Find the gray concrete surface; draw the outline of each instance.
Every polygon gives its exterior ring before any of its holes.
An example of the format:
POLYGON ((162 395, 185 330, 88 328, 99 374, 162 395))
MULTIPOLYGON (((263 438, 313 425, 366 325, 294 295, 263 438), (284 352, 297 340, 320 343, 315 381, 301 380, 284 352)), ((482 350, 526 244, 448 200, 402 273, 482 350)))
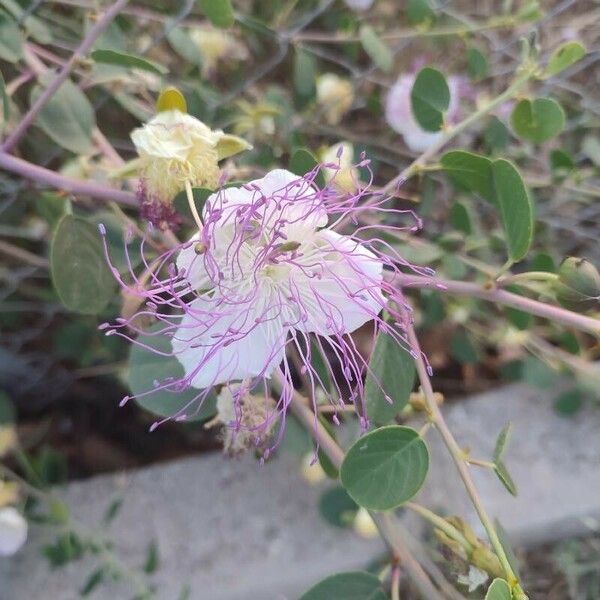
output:
MULTIPOLYGON (((282 455, 261 469, 253 459, 229 460, 217 455, 208 455, 151 467, 127 474, 103 476, 71 484, 66 491, 67 500, 79 518, 92 526, 99 523, 112 498, 122 494, 124 505, 110 529, 118 553, 131 566, 142 565, 149 540, 159 540, 160 567, 152 577, 161 600, 177 600, 183 585, 190 584, 192 600, 295 600, 309 585, 334 571, 363 566, 383 548, 379 542, 360 539, 352 532, 333 529, 320 519, 316 504, 321 490, 310 487, 299 477, 296 459, 282 455)), ((600 410, 588 407, 573 418, 560 417, 552 411, 551 402, 539 392, 523 386, 511 386, 443 408, 460 444, 471 447, 474 456, 488 459, 498 433, 508 419, 516 423, 505 460, 519 488, 519 498, 512 498, 492 473, 478 469, 473 471, 490 514, 497 516, 516 542, 530 544, 583 532, 600 516, 600 410)), ((38 551, 46 533, 40 528, 33 528, 29 543, 18 556, 0 561, 0 600, 75 599, 92 566, 85 559, 52 573, 38 551)), ((418 501, 461 515, 473 515, 463 490, 433 431, 426 436, 432 451, 432 471, 418 501)), ((90 597, 100 600, 127 600, 134 595, 122 585, 103 585, 90 597)))

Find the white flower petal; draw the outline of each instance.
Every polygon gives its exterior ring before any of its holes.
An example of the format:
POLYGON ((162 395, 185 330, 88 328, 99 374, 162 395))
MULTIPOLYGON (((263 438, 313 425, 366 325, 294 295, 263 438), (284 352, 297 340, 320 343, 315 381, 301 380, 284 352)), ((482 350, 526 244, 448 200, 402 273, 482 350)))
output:
POLYGON ((350 333, 376 316, 385 304, 385 298, 381 292, 380 284, 383 277, 383 264, 369 249, 348 237, 329 230, 324 230, 315 235, 315 243, 319 244, 320 250, 306 259, 307 264, 322 262, 323 266, 320 277, 298 276, 294 277, 294 288, 291 295, 300 296, 301 305, 306 312, 306 319, 301 326, 295 325, 299 329, 324 335, 350 333))
POLYGON ((280 315, 276 309, 270 309, 265 317, 264 306, 268 306, 266 302, 255 301, 237 305, 218 304, 213 300, 198 298, 190 303, 189 308, 172 340, 172 345, 175 355, 184 368, 186 376, 192 376, 191 384, 197 388, 204 388, 234 380, 241 380, 247 377, 262 375, 269 376, 283 359, 285 338, 287 332, 280 315), (257 316, 267 318, 264 322, 256 323, 257 316))
POLYGON ((0 508, 0 556, 8 556, 17 552, 23 545, 27 538, 28 524, 22 515, 13 507, 8 507, 0 508))

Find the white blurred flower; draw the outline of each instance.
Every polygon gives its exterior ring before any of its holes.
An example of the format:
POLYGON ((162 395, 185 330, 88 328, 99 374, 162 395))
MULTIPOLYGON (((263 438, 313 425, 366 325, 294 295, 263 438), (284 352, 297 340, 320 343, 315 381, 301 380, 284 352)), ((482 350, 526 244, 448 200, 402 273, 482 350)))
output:
POLYGON ((364 11, 370 9, 373 4, 375 0, 345 0, 346 5, 351 9, 357 11, 364 11))
POLYGON ((326 164, 331 163, 340 166, 336 168, 323 167, 323 173, 327 183, 332 182, 336 187, 342 191, 350 193, 356 190, 359 179, 358 169, 353 164, 354 149, 352 144, 348 142, 340 142, 327 148, 322 152, 321 157, 322 162, 326 164))
POLYGON ((23 545, 27 538, 28 524, 22 515, 13 507, 9 506, 0 509, 0 556, 9 556, 15 554, 23 545))
POLYGON ((342 78, 332 73, 327 73, 319 76, 316 83, 317 97, 317 102, 323 108, 325 118, 328 124, 334 125, 339 123, 344 115, 352 106, 354 99, 354 92, 352 84, 348 79, 342 78))
POLYGON ((204 76, 209 76, 214 73, 220 60, 244 60, 247 56, 247 50, 234 36, 224 30, 213 27, 200 27, 189 30, 189 36, 199 49, 202 59, 202 72, 204 76))
POLYGON ((378 530, 373 520, 366 508, 360 507, 356 514, 353 525, 355 532, 359 534, 360 536, 368 539, 373 538, 378 536, 378 530))
MULTIPOLYGON (((387 122, 393 129, 402 135, 407 146, 414 152, 423 152, 442 138, 444 132, 430 132, 423 130, 417 122, 412 112, 410 95, 416 76, 412 74, 407 74, 399 77, 395 84, 391 88, 386 100, 385 113, 387 122)), ((450 102, 447 114, 448 121, 452 122, 456 118, 459 107, 459 88, 460 78, 451 75, 447 80, 450 93, 450 102)))

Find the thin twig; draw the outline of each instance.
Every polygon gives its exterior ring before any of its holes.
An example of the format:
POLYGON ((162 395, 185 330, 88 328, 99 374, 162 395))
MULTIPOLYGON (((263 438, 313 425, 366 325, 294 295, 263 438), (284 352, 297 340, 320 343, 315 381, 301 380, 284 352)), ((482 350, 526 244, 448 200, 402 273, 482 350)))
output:
POLYGON ((89 31, 79 46, 54 79, 45 89, 33 105, 21 120, 19 124, 11 134, 7 138, 2 147, 3 152, 10 152, 19 141, 36 118, 42 109, 62 84, 69 76, 78 61, 85 57, 95 42, 108 25, 119 13, 129 0, 117 0, 102 16, 89 31))

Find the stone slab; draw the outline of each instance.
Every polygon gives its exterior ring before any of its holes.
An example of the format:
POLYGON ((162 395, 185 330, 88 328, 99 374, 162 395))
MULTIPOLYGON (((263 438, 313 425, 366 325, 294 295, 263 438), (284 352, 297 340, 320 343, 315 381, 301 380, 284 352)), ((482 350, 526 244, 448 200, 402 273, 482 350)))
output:
MULTIPOLYGON (((131 567, 143 564, 149 541, 159 541, 160 566, 152 577, 161 600, 177 600, 183 585, 190 584, 192 600, 294 600, 315 581, 338 570, 362 567, 383 549, 379 540, 366 541, 350 531, 336 530, 322 522, 316 505, 321 490, 307 485, 300 477, 297 460, 282 455, 261 469, 251 457, 231 461, 213 453, 123 474, 102 476, 68 485, 65 496, 77 517, 90 526, 98 524, 112 499, 123 494, 125 501, 109 532, 118 553, 131 567)), ((572 419, 554 414, 550 399, 526 386, 514 385, 443 407, 450 425, 460 444, 469 445, 475 457, 489 458, 497 435, 507 420, 514 421, 514 431, 505 459, 519 489, 519 497, 512 498, 492 473, 474 467, 474 476, 490 513, 499 518, 515 542, 527 545, 585 532, 594 519, 600 521, 600 410, 588 406, 572 419)), ((28 545, 15 558, 0 560, 0 600, 36 600, 40 598, 75 600, 92 567, 85 559, 52 573, 38 551, 47 535, 42 528, 33 527, 28 545)), ((476 523, 462 487, 433 430, 426 436, 432 452, 432 472, 418 500, 429 506, 470 517, 476 523)), ((133 594, 121 585, 103 585, 91 597, 97 600, 129 599, 133 594)))

